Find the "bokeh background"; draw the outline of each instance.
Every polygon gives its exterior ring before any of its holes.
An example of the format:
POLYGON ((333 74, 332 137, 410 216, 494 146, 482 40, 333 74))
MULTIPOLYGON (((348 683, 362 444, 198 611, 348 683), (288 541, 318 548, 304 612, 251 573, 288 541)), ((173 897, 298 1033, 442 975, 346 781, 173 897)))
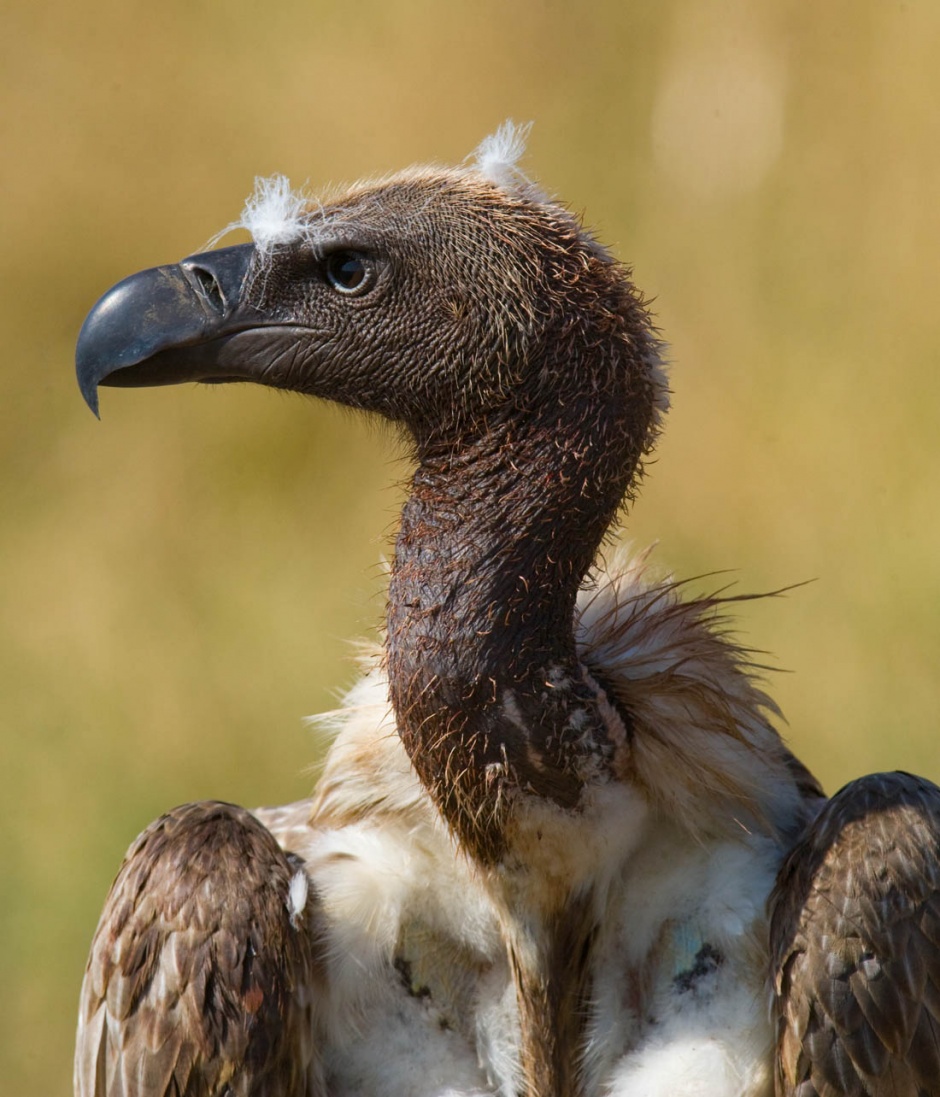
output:
POLYGON ((831 790, 863 771, 901 767, 939 778, 940 640, 940 271, 940 6, 933 0, 558 2, 546 0, 287 2, 5 0, 0 17, 0 328, 3 332, 0 529, 0 1074, 5 1092, 41 1096, 68 1092, 75 1007, 86 951, 108 885, 131 838, 165 807, 211 796, 256 805, 304 796, 321 745, 301 717, 331 706, 356 675, 348 639, 372 634, 383 612, 381 566, 407 475, 388 431, 305 399, 245 388, 104 391, 100 424, 83 406, 73 381, 72 348, 84 313, 103 290, 127 273, 192 253, 238 213, 255 175, 281 171, 314 187, 423 160, 458 161, 506 117, 535 121, 526 167, 579 211, 635 270, 672 345, 674 411, 626 532, 681 577, 732 569, 698 588, 733 582, 742 593, 815 580, 783 597, 739 606, 740 634, 778 668, 769 685, 786 712, 790 741, 831 790))

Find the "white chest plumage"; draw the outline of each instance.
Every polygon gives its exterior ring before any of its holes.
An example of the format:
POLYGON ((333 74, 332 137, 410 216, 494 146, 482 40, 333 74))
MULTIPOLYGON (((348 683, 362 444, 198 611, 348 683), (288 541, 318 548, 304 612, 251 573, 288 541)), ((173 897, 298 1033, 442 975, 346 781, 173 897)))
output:
MULTIPOLYGON (((587 1094, 739 1097, 769 1093, 772 1038, 769 995, 765 903, 775 872, 775 849, 726 844, 706 852, 689 844, 682 851, 654 843, 649 852, 659 869, 639 864, 619 882, 610 902, 618 911, 595 958, 595 999, 584 1066, 587 1094), (703 884, 705 888, 690 899, 686 888, 703 884)), ((416 891, 404 890, 405 878, 394 879, 384 858, 378 866, 365 858, 351 870, 366 879, 361 908, 394 910, 400 917, 394 937, 386 923, 370 944, 369 964, 353 965, 344 956, 343 989, 349 997, 347 1023, 338 1027, 326 1063, 336 1094, 381 1093, 389 1096, 497 1093, 504 1097, 517 1093, 517 1020, 513 988, 496 931, 495 915, 479 894, 480 939, 448 937, 442 924, 447 914, 430 909, 427 885, 416 891), (376 877, 382 877, 390 890, 376 908, 376 877)), ((314 849, 311 870, 328 909, 337 898, 314 849)), ((349 892, 335 910, 344 917, 334 948, 348 947, 349 915, 357 897, 349 892)), ((340 844, 335 834, 323 840, 335 857, 340 844)), ((383 843, 376 841, 370 852, 381 855, 383 843)), ((459 901, 466 903, 469 888, 464 884, 459 901)))

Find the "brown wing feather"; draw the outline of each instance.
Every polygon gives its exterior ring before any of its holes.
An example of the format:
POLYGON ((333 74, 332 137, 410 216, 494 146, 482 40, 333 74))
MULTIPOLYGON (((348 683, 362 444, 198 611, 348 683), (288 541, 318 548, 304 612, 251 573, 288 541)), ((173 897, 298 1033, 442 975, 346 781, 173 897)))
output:
POLYGON ((226 803, 206 802, 180 806, 153 823, 132 845, 110 892, 94 939, 82 988, 75 1065, 76 1097, 309 1097, 323 1092, 314 1040, 312 1009, 318 975, 316 911, 312 902, 298 915, 287 907, 289 888, 302 863, 280 849, 271 834, 245 810, 226 803))
POLYGON ((937 1097, 940 1093, 940 789, 926 780, 902 773, 872 775, 849 784, 831 799, 782 867, 772 899, 771 947, 775 976, 777 1041, 776 1097, 937 1097))

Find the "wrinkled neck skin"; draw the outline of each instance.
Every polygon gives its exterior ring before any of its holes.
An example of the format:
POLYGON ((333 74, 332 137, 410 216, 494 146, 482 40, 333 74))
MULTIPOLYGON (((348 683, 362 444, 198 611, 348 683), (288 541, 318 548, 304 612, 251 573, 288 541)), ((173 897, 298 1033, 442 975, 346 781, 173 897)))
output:
POLYGON ((462 845, 480 865, 491 866, 512 857, 507 829, 516 799, 531 795, 570 811, 578 808, 585 784, 606 772, 611 752, 607 729, 596 708, 596 689, 586 680, 575 651, 573 616, 578 591, 626 485, 601 483, 584 471, 584 451, 576 437, 560 435, 557 423, 533 423, 520 430, 501 423, 467 442, 423 454, 402 516, 389 592, 388 651, 391 693, 403 741, 417 772, 462 845))
POLYGON ((503 913, 507 953, 517 988, 524 1092, 532 1097, 573 1097, 581 1092, 576 1074, 588 1011, 590 949, 597 918, 589 884, 571 879, 557 863, 553 841, 543 841, 542 823, 582 818, 586 790, 606 782, 617 745, 603 716, 597 688, 581 666, 575 652, 573 617, 577 592, 628 485, 635 457, 623 443, 621 427, 582 407, 557 408, 550 415, 494 424, 456 446, 424 447, 402 519, 389 591, 388 664, 391 693, 401 736, 417 772, 455 836, 476 863, 503 913), (597 453, 598 438, 606 439, 622 457, 597 453))

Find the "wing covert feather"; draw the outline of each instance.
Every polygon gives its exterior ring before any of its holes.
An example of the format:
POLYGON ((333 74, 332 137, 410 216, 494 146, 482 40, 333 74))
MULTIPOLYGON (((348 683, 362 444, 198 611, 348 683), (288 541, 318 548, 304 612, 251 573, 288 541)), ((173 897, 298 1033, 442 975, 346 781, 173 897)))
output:
POLYGON ((312 1015, 319 977, 317 912, 312 897, 302 912, 288 908, 291 879, 303 868, 299 859, 281 850, 270 833, 247 811, 226 803, 203 802, 179 807, 156 820, 132 845, 109 893, 92 946, 82 989, 75 1061, 75 1097, 312 1097, 323 1093, 312 1015))
POLYGON ((782 867, 771 901, 771 948, 775 985, 775 1017, 777 1032, 776 1097, 937 1097, 940 1093, 940 789, 927 780, 903 773, 884 773, 851 782, 827 803, 782 867))

